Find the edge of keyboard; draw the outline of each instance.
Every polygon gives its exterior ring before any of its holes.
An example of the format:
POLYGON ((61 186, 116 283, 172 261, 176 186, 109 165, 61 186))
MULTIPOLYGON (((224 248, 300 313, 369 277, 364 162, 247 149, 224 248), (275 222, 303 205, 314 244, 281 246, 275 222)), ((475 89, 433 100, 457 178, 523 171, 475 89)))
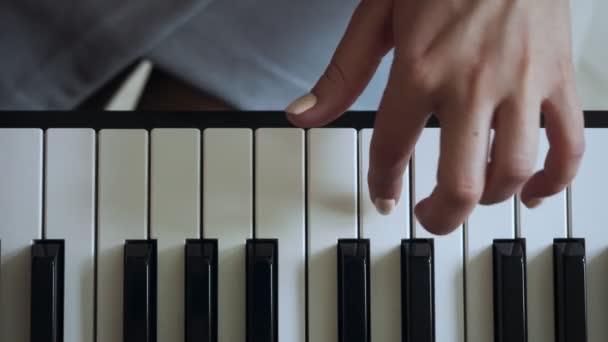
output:
MULTIPOLYGON (((149 129, 158 128, 231 128, 237 127, 254 128, 294 127, 286 118, 284 112, 280 111, 207 111, 185 112, 120 112, 58 111, 50 112, 4 112, 0 114, 0 128, 92 128, 96 129, 129 128, 149 129)), ((372 128, 374 124, 375 112, 369 111, 350 111, 324 127, 361 129, 366 128, 372 128)), ((608 111, 594 111, 584 111, 586 128, 608 128, 608 111)), ((436 117, 432 116, 427 123, 426 127, 439 127, 439 123, 436 117)), ((544 127, 544 123, 541 119, 541 127, 544 127)))

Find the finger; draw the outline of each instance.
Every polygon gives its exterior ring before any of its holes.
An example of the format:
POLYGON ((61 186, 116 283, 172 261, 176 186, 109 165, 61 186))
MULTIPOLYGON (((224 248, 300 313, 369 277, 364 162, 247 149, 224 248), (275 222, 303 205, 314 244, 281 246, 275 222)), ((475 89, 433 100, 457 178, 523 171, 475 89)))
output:
POLYGON ((368 174, 368 183, 371 200, 381 214, 389 214, 394 207, 399 201, 401 194, 403 175, 411 156, 414 147, 431 111, 430 103, 424 94, 408 86, 405 77, 397 63, 393 63, 389 77, 389 81, 380 104, 370 145, 370 162, 368 174))
POLYGON ((525 185, 522 191, 521 200, 527 207, 536 207, 541 203, 542 199, 560 192, 570 184, 577 172, 585 150, 584 131, 584 118, 580 103, 573 86, 567 86, 555 92, 543 103, 542 110, 544 114, 546 132, 550 147, 542 170, 538 171, 525 185))
POLYGON ((491 122, 491 115, 487 114, 493 112, 493 106, 483 105, 475 105, 464 107, 455 106, 444 108, 440 111, 441 131, 440 153, 437 180, 437 184, 431 195, 418 203, 415 209, 415 213, 422 226, 433 234, 442 235, 450 233, 463 223, 470 214, 481 197, 485 184, 485 176, 487 163, 489 134, 491 122), (449 115, 448 110, 463 115, 449 115))
POLYGON ((365 0, 360 2, 354 13, 343 38, 337 48, 331 61, 310 94, 306 94, 295 101, 286 108, 289 121, 300 127, 311 127, 324 125, 334 120, 349 108, 364 90, 378 67, 382 59, 388 52, 392 46, 391 21, 391 0, 365 0))
POLYGON ((525 96, 518 98, 510 98, 500 105, 494 117, 495 127, 495 132, 491 157, 491 161, 488 166, 486 185, 480 203, 488 205, 501 202, 511 197, 518 192, 533 174, 538 147, 538 137, 540 117, 540 103, 525 100, 525 96))

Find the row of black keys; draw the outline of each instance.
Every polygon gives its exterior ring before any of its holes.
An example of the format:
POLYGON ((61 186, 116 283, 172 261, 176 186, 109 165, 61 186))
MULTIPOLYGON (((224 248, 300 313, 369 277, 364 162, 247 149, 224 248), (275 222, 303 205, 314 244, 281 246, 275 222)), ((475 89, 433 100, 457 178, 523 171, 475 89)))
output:
MULTIPOLYGON (((413 342, 434 342, 434 247, 432 239, 410 239, 401 242, 402 340, 413 342)), ((525 239, 495 240, 493 244, 494 317, 496 342, 527 342, 526 285, 526 258, 525 239)), ((156 342, 156 263, 157 253, 155 240, 128 240, 124 247, 123 327, 124 341, 137 342, 156 342)), ((218 240, 186 240, 185 325, 187 342, 217 342, 218 308, 218 240)), ((274 239, 247 240, 246 249, 246 330, 247 342, 278 342, 278 241, 274 239)), ((370 247, 368 239, 345 239, 338 241, 337 266, 338 274, 339 342, 370 342, 370 247)), ((63 342, 64 240, 36 240, 32 248, 31 330, 32 342, 63 342)), ((557 342, 586 342, 585 265, 585 244, 583 239, 555 239, 554 246, 555 325, 557 342)))

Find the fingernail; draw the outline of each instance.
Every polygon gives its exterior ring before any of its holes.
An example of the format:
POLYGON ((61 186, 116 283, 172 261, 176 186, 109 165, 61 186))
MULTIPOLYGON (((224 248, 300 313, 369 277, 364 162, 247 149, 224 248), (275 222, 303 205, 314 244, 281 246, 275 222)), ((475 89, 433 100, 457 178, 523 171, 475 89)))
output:
POLYGON ((393 199, 389 199, 377 198, 374 202, 374 204, 378 212, 383 215, 388 215, 391 213, 395 206, 395 200, 393 199))
POLYGON ((526 202, 523 204, 527 205, 525 206, 531 209, 538 207, 543 201, 543 199, 541 198, 531 198, 526 202))
POLYGON ((297 99, 286 108, 285 112, 292 115, 299 115, 315 106, 317 102, 317 99, 315 95, 311 93, 309 93, 297 99))

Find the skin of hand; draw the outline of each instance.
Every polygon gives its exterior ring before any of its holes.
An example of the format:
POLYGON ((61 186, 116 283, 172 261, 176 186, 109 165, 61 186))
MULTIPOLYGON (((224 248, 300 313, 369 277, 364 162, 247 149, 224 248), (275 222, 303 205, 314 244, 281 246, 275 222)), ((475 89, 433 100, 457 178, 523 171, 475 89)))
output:
POLYGON ((430 232, 439 235, 448 234, 460 226, 478 204, 489 205, 502 202, 519 193, 523 203, 530 208, 538 206, 542 199, 562 191, 574 178, 585 150, 583 113, 575 88, 570 26, 570 9, 568 0, 541 0, 529 1, 507 0, 362 0, 358 5, 329 65, 313 89, 286 108, 288 119, 297 127, 318 127, 333 121, 350 107, 366 87, 384 56, 394 48, 394 58, 389 77, 376 117, 370 151, 368 182, 371 198, 380 213, 389 214, 400 198, 401 180, 419 136, 431 114, 440 120, 441 134, 436 186, 431 194, 416 205, 415 213, 420 223, 430 232), (544 115, 546 131, 550 146, 542 169, 535 172, 541 111, 544 115))

